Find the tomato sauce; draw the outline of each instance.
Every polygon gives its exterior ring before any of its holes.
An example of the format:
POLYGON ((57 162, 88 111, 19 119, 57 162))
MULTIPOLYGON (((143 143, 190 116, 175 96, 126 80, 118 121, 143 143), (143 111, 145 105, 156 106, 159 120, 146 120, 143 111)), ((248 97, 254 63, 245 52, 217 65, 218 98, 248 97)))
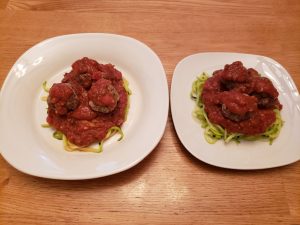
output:
POLYGON ((100 141, 106 136, 108 129, 114 126, 120 127, 125 120, 126 113, 126 109, 128 102, 128 95, 123 85, 122 73, 116 69, 112 64, 101 64, 94 60, 85 57, 72 63, 72 70, 64 75, 63 80, 59 83, 55 83, 50 89, 47 101, 48 105, 48 111, 47 122, 55 129, 64 133, 69 141, 80 147, 88 146, 95 142, 100 141))
POLYGON ((223 127, 230 132, 248 135, 257 135, 263 133, 275 122, 276 116, 273 110, 277 108, 281 110, 282 106, 278 99, 278 92, 272 83, 268 78, 260 76, 257 71, 252 68, 246 69, 241 62, 237 61, 229 65, 225 65, 224 69, 215 71, 212 77, 208 78, 204 85, 201 97, 205 107, 205 110, 210 121, 223 127))

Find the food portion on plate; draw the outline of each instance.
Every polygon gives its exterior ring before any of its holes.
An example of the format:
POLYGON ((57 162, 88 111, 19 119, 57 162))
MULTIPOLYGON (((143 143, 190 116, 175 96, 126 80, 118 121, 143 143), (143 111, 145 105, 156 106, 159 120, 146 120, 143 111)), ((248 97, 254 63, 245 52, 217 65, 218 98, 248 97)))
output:
POLYGON ((283 121, 280 114, 282 106, 278 99, 279 94, 270 79, 260 74, 253 68, 245 68, 241 61, 236 61, 231 64, 224 65, 224 69, 215 70, 211 77, 205 73, 201 74, 192 84, 191 98, 195 101, 196 105, 195 109, 193 113, 204 129, 204 137, 208 143, 214 143, 222 138, 226 143, 232 141, 240 142, 242 140, 255 140, 262 139, 267 140, 272 144, 273 140, 278 136, 283 125, 283 121))
POLYGON ((47 97, 47 125, 56 130, 52 136, 60 140, 63 140, 65 149, 69 151, 78 151, 101 152, 103 143, 107 139, 117 133, 121 135, 119 140, 123 138, 123 133, 121 127, 126 119, 129 103, 129 99, 130 91, 128 87, 128 82, 123 78, 122 73, 115 68, 112 64, 103 64, 99 63, 95 60, 85 57, 76 61, 72 65, 72 70, 65 74, 60 83, 55 83, 48 89, 45 82, 43 85, 45 91, 49 93, 47 97), (98 148, 88 147, 97 142, 99 143, 98 148))

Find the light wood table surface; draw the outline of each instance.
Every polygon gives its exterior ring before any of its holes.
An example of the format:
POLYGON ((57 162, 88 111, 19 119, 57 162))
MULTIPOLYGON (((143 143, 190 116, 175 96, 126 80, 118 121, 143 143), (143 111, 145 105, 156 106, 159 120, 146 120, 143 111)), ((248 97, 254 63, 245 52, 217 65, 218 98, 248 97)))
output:
MULTIPOLYGON (((151 154, 135 167, 115 175, 97 179, 81 181, 62 181, 39 178, 23 174, 12 167, 0 156, 0 224, 117 224, 206 224, 213 225, 254 224, 279 224, 300 225, 300 162, 279 168, 256 171, 239 171, 222 169, 207 165, 190 155, 178 140, 170 114, 163 138, 151 154)), ((35 44, 47 38, 64 34, 86 32, 106 32, 131 36, 149 45, 159 55, 166 71, 169 87, 176 64, 184 57, 194 53, 215 51, 248 53, 268 56, 280 62, 291 74, 299 90, 300 87, 300 0, 228 1, 217 0, 159 1, 115 1, 35 0, 0 0, 0 87, 13 64, 22 53, 35 44)))

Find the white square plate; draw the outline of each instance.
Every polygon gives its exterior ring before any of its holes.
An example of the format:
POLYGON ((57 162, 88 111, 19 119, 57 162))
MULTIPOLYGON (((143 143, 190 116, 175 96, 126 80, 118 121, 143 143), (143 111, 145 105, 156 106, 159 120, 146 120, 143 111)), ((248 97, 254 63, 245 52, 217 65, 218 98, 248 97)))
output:
POLYGON ((219 53, 201 53, 189 56, 185 58, 177 64, 173 75, 171 89, 171 106, 172 116, 176 131, 181 141, 187 150, 197 158, 209 164, 225 168, 238 169, 260 169, 276 167, 286 165, 294 162, 300 159, 300 99, 298 91, 289 73, 277 62, 270 58, 262 56, 256 55, 233 53, 219 53), (222 141, 218 141, 214 144, 210 144, 205 141, 203 134, 204 130, 196 119, 193 118, 192 113, 195 107, 195 103, 191 100, 190 95, 192 84, 196 77, 203 72, 211 73, 218 69, 223 69, 225 64, 230 64, 235 61, 240 61, 248 68, 252 67, 264 76, 269 77, 279 92, 279 99, 283 106, 281 113, 282 117, 285 122, 283 127, 279 136, 271 146, 268 142, 258 141, 244 141, 239 144, 235 143, 230 143, 226 144, 222 141))
POLYGON ((32 175, 49 178, 74 180, 100 177, 109 175, 129 169, 145 158, 154 148, 162 137, 167 120, 169 99, 167 81, 163 67, 159 58, 148 46, 132 38, 113 34, 88 33, 61 36, 48 39, 32 47, 19 58, 10 71, 2 87, 0 98, 0 147, 2 156, 13 166, 19 170, 32 175), (45 123, 47 112, 47 104, 41 101, 41 96, 45 95, 42 88, 43 81, 48 81, 49 85, 61 80, 66 71, 70 71, 70 67, 73 62, 86 56, 96 60, 101 63, 113 63, 129 82, 129 87, 132 91, 127 119, 122 127, 125 136, 119 143, 115 136, 104 143, 103 152, 99 154, 84 152, 68 152, 64 150, 62 142, 53 138, 51 129, 42 128, 40 124, 45 123))

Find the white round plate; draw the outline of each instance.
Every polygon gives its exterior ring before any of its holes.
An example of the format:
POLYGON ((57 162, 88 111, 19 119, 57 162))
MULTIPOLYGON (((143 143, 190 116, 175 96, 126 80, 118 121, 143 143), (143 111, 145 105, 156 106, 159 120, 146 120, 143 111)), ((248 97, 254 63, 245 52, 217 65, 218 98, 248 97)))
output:
POLYGON ((132 38, 113 34, 87 33, 61 36, 48 39, 36 45, 23 54, 16 62, 10 71, 2 87, 0 98, 0 147, 2 156, 15 168, 25 173, 40 177, 69 180, 94 178, 106 176, 126 170, 140 162, 153 150, 160 140, 163 134, 167 120, 168 110, 168 87, 165 72, 158 56, 146 45, 132 38), (46 110, 47 104, 40 99, 45 93, 42 88, 42 83, 47 80, 49 85, 62 79, 64 72, 70 71, 72 62, 84 57, 88 57, 96 60, 101 63, 112 63, 123 75, 129 82, 129 87, 132 92, 128 117, 122 128, 125 137, 119 142, 116 136, 105 142, 102 153, 68 152, 64 150, 62 141, 58 141, 52 137, 52 130, 48 128, 42 128, 40 124, 45 123, 47 114, 46 110))
POLYGON ((173 75, 171 89, 171 106, 172 116, 176 131, 181 141, 187 150, 197 158, 209 164, 225 168, 238 169, 260 169, 276 167, 286 165, 294 162, 300 159, 300 140, 299 136, 300 130, 300 99, 298 91, 289 73, 277 62, 267 57, 247 54, 229 53, 199 53, 185 58, 177 64, 173 75), (267 142, 259 141, 252 142, 248 141, 241 142, 240 144, 234 143, 225 144, 223 141, 219 141, 214 144, 209 144, 205 141, 203 133, 204 131, 199 122, 191 116, 195 106, 195 102, 191 100, 190 93, 193 81, 203 72, 208 72, 209 74, 218 69, 222 69, 225 64, 230 64, 235 61, 241 61, 247 68, 252 67, 271 80, 279 92, 279 99, 283 106, 281 114, 285 123, 278 138, 271 145, 267 142))

